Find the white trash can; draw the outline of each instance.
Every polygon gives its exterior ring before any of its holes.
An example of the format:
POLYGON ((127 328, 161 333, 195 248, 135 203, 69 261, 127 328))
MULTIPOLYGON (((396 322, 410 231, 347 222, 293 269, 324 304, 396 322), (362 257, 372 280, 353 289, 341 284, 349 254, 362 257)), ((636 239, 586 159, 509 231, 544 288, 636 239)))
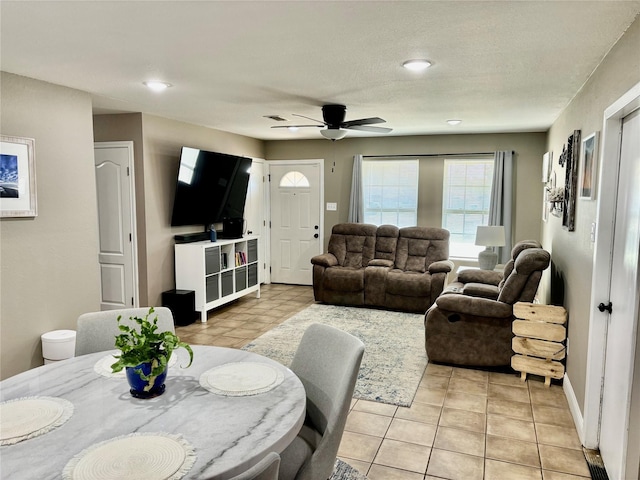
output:
POLYGON ((56 330, 45 333, 41 335, 42 345, 42 353, 45 365, 54 362, 74 357, 75 351, 76 335, 76 331, 72 330, 56 330))

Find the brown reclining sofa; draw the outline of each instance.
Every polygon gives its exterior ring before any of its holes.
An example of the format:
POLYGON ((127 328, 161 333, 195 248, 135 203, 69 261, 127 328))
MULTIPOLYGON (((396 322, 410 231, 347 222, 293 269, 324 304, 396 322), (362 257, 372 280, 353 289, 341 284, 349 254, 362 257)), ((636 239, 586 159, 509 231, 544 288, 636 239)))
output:
POLYGON ((344 223, 333 226, 327 253, 311 258, 315 301, 338 305, 376 307, 409 312, 424 313, 433 303, 443 290, 448 273, 453 269, 453 263, 449 259, 449 233, 446 229, 427 227, 408 227, 400 228, 390 225, 377 226, 368 224, 344 223))

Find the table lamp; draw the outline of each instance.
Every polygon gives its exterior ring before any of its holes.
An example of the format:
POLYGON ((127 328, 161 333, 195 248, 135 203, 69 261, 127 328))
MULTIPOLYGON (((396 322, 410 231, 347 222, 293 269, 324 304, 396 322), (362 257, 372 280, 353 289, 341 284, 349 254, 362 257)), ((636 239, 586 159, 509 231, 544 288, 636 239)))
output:
POLYGON ((478 263, 481 270, 493 270, 497 263, 498 257, 497 253, 492 249, 493 246, 505 246, 505 232, 503 226, 477 226, 475 245, 485 246, 487 248, 478 254, 478 263))

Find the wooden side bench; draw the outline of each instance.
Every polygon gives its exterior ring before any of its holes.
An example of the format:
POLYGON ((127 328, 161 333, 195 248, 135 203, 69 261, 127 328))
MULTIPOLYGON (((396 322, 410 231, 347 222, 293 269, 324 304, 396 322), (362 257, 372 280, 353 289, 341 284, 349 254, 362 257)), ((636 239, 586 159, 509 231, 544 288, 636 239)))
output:
POLYGON ((565 367, 560 361, 566 357, 566 329, 567 313, 563 307, 519 302, 514 305, 513 311, 516 318, 513 322, 513 332, 516 336, 512 340, 512 348, 515 353, 511 360, 511 365, 514 370, 521 372, 521 380, 525 381, 528 373, 545 377, 545 385, 549 387, 551 379, 563 379, 565 367))

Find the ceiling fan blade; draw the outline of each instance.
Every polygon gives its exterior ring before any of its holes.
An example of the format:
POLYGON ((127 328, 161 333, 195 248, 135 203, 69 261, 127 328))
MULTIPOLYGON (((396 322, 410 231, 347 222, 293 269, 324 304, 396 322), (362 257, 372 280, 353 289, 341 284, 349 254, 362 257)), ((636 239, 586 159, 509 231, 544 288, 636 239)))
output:
POLYGON ((378 117, 370 117, 372 118, 367 118, 354 120, 343 122, 341 126, 345 128, 349 128, 353 126, 366 125, 377 124, 382 123, 386 123, 385 120, 378 117))
POLYGON ((362 125, 353 125, 355 126, 343 127, 349 129, 356 130, 372 132, 377 133, 388 133, 392 131, 392 129, 390 128, 382 127, 378 127, 362 125))
POLYGON ((322 128, 325 126, 323 125, 276 125, 278 126, 273 126, 270 128, 292 128, 290 127, 297 128, 304 128, 309 127, 318 128, 322 128))
POLYGON ((318 120, 302 115, 297 114, 293 114, 291 115, 299 117, 314 121, 315 122, 319 123, 323 125, 325 124, 325 122, 318 120))

